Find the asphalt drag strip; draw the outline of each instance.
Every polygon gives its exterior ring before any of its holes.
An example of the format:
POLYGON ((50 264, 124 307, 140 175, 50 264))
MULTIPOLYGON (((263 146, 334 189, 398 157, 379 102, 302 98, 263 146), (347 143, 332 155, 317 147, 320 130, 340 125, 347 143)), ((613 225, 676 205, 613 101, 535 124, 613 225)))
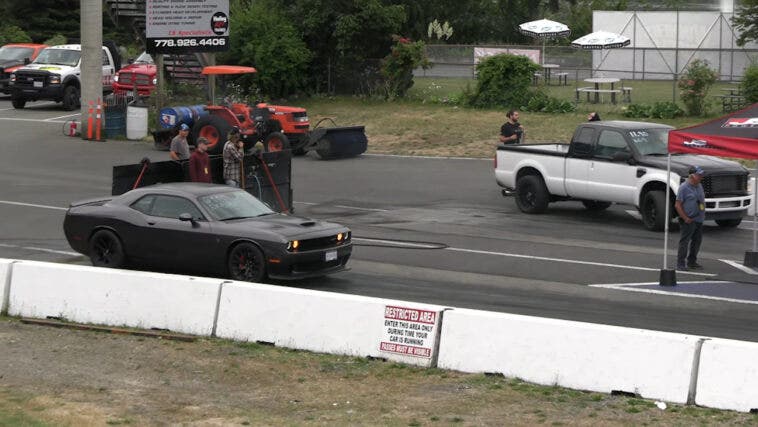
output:
POLYGON ((657 283, 596 284, 589 287, 602 288, 644 293, 670 295, 691 298, 699 298, 720 301, 747 304, 758 304, 758 284, 736 282, 730 281, 717 281, 697 281, 677 282, 677 286, 662 286, 657 283))

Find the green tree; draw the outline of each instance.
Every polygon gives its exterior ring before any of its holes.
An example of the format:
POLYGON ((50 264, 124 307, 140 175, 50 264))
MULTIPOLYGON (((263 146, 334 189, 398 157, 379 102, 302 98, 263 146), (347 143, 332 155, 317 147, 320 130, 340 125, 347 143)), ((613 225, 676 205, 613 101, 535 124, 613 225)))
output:
POLYGON ((413 84, 413 70, 419 67, 426 69, 430 64, 425 53, 425 44, 421 41, 413 42, 406 38, 395 36, 396 44, 393 46, 389 55, 383 59, 381 71, 383 76, 388 98, 403 97, 413 84))
POLYGON ((526 57, 519 55, 502 54, 485 58, 476 66, 477 76, 477 84, 474 93, 469 95, 468 104, 477 107, 494 107, 519 108, 530 100, 534 95, 531 90, 531 84, 534 72, 539 71, 539 66, 526 57))
POLYGON ((689 115, 694 116, 701 116, 707 113, 706 109, 707 95, 711 87, 716 81, 718 77, 718 73, 709 67, 708 61, 697 59, 689 64, 677 83, 680 90, 681 99, 684 104, 689 115))
POLYGON ((52 37, 57 34, 62 34, 67 37, 79 38, 80 26, 79 1, 75 0, 37 0, 33 1, 23 0, 3 0, 0 4, 0 13, 6 23, 20 27, 36 42, 41 42, 52 37))
POLYGON ((0 45, 11 43, 28 43, 33 41, 28 34, 20 28, 16 26, 10 25, 12 26, 4 26, 0 27, 0 45))
POLYGON ((758 41, 758 0, 742 0, 741 5, 736 11, 735 15, 733 16, 732 21, 735 27, 740 33, 737 42, 738 46, 743 46, 747 43, 753 41, 758 41))
MULTIPOLYGON (((254 66, 258 72, 255 80, 265 95, 276 98, 288 96, 305 90, 308 79, 308 65, 311 60, 311 54, 290 21, 280 12, 275 0, 248 0, 235 3, 229 13, 234 23, 230 28, 230 51, 219 57, 222 61, 241 65, 254 66)), ((242 82, 250 85, 252 81, 242 82)))
POLYGON ((741 84, 741 89, 745 97, 745 100, 750 104, 758 102, 758 64, 754 64, 747 68, 741 84))

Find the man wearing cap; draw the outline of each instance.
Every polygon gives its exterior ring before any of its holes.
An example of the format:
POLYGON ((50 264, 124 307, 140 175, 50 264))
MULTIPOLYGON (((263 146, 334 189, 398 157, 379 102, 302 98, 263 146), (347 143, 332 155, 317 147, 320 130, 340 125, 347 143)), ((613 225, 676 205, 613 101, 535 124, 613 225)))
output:
POLYGON ((679 187, 675 204, 675 208, 679 216, 680 227, 681 231, 677 259, 677 270, 702 269, 701 265, 696 262, 702 239, 702 225, 705 218, 705 196, 701 181, 706 172, 698 166, 694 166, 689 169, 689 177, 679 187))
POLYGON ((244 156, 244 143, 240 138, 240 133, 239 128, 235 126, 229 131, 229 140, 225 143, 223 151, 223 161, 224 179, 226 184, 235 187, 240 187, 241 177, 242 160, 244 156))
POLYGON ((207 146, 208 142, 206 138, 200 136, 197 141, 197 146, 190 157, 189 162, 189 171, 191 182, 212 183, 212 176, 210 170, 210 165, 209 156, 207 153, 207 146))
POLYGON ((184 160, 189 159, 190 155, 189 144, 188 146, 187 138, 189 131, 189 127, 186 123, 182 123, 179 128, 178 135, 173 138, 171 142, 170 149, 170 156, 172 160, 184 160))

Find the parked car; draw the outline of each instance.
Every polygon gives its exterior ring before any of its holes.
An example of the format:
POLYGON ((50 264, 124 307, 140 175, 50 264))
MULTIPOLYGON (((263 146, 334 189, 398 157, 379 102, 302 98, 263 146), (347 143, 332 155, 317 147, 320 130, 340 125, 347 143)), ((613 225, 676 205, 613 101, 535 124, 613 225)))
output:
POLYGON ((11 43, 0 47, 0 93, 11 94, 11 89, 9 88, 10 74, 19 68, 32 62, 47 45, 42 44, 22 43, 11 43))
POLYGON ((148 53, 144 52, 128 65, 122 68, 114 77, 113 89, 115 94, 123 94, 134 91, 136 83, 137 93, 142 96, 149 96, 157 87, 157 68, 151 56, 148 53))
POLYGON ((236 280, 259 282, 266 279, 295 279, 325 275, 345 270, 352 250, 351 231, 343 225, 277 213, 247 192, 230 186, 181 182, 142 187, 119 195, 71 203, 64 220, 64 232, 71 248, 90 257, 93 265, 116 268, 142 265, 170 271, 220 275, 236 280))

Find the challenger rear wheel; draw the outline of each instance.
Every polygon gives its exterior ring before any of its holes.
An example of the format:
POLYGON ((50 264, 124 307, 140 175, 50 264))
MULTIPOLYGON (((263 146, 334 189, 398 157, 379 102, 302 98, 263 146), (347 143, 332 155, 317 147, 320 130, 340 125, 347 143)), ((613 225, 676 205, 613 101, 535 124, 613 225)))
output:
POLYGON ((253 244, 248 242, 244 242, 233 247, 229 254, 227 264, 228 272, 231 279, 239 281, 258 282, 265 278, 266 274, 265 258, 261 250, 253 244))
POLYGON ((117 235, 111 231, 107 230, 99 230, 91 238, 89 244, 89 254, 92 264, 99 267, 120 268, 126 265, 126 256, 121 242, 117 235))
POLYGON ((208 154, 222 154, 224 144, 227 140, 229 132, 233 126, 220 117, 213 115, 208 115, 202 117, 197 120, 192 129, 190 137, 190 142, 196 145, 198 138, 203 137, 208 140, 208 154))

